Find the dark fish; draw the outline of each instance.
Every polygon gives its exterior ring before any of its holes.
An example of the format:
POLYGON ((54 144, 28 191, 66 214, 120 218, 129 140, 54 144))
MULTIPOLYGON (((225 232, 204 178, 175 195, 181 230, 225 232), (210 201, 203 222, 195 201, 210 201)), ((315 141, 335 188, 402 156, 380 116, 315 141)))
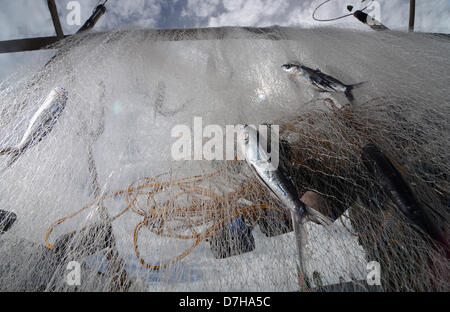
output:
POLYGON ((320 90, 326 92, 343 92, 351 103, 354 99, 352 92, 353 89, 365 83, 363 82, 357 84, 347 85, 333 77, 323 73, 318 69, 315 70, 306 66, 302 65, 292 64, 283 64, 282 67, 284 71, 288 73, 293 77, 302 77, 308 81, 320 90))

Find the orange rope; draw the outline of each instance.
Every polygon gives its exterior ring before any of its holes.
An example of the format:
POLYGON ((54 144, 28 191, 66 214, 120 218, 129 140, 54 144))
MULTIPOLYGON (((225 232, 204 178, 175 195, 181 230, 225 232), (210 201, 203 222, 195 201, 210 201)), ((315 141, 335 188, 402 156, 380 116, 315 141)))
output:
MULTIPOLYGON (((55 228, 67 220, 76 216, 89 208, 94 206, 103 201, 125 195, 127 204, 125 208, 107 221, 111 223, 130 210, 143 218, 136 226, 133 232, 133 243, 136 256, 141 264, 149 269, 159 270, 177 262, 189 255, 200 242, 205 241, 217 235, 223 226, 235 218, 243 215, 256 222, 257 216, 256 209, 282 209, 262 203, 245 205, 241 207, 227 207, 225 203, 234 203, 245 196, 250 191, 255 194, 263 194, 256 179, 242 185, 236 191, 224 194, 217 194, 213 190, 203 187, 201 183, 216 177, 232 164, 225 167, 202 176, 187 177, 168 182, 156 182, 156 178, 146 178, 135 181, 126 189, 105 195, 89 203, 73 214, 62 218, 51 224, 45 236, 45 244, 48 249, 53 249, 53 245, 49 243, 49 238, 55 228), (188 240, 195 239, 193 245, 174 258, 160 264, 151 265, 146 262, 140 253, 138 241, 140 231, 144 226, 150 231, 159 236, 188 240), (166 191, 175 191, 164 205, 158 206, 155 196, 166 191), (176 202, 183 199, 194 204, 177 206, 176 202), (145 207, 139 207, 139 198, 145 196, 145 207), (206 230, 199 232, 195 228, 207 226, 206 230), (175 222, 182 222, 182 224, 170 227, 169 224, 175 222), (185 234, 183 231, 189 230, 191 234, 185 234)), ((87 225, 79 231, 86 229, 87 225)), ((69 233, 77 233, 76 230, 69 233)), ((157 176, 160 177, 168 173, 157 176)))

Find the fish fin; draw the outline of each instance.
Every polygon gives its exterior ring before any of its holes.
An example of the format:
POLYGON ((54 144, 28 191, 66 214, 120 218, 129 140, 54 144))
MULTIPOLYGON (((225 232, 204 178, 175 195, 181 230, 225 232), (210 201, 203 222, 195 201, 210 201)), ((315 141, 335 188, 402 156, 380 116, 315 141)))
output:
POLYGON ((351 90, 346 90, 345 93, 345 95, 350 102, 353 102, 354 101, 354 97, 351 90))
POLYGON ((365 82, 356 83, 358 84, 346 85, 346 87, 347 91, 351 91, 355 89, 356 88, 358 88, 365 84, 367 82, 363 81, 365 82))
POLYGON ((306 212, 310 220, 318 224, 320 224, 324 226, 330 226, 333 224, 333 220, 310 207, 306 205, 306 212))

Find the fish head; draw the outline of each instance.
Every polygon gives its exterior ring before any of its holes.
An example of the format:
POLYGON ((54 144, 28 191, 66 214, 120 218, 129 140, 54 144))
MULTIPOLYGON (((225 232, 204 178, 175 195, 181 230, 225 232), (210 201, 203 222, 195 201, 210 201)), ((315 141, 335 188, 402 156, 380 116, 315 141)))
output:
POLYGON ((52 91, 50 97, 53 93, 54 95, 54 103, 57 105, 53 105, 62 108, 64 107, 67 101, 68 97, 68 91, 65 89, 61 87, 55 87, 52 91))
POLYGON ((244 152, 249 143, 249 136, 250 136, 249 132, 249 128, 252 128, 246 124, 241 126, 240 127, 238 131, 238 137, 240 140, 241 148, 242 146, 243 150, 244 152))
POLYGON ((247 125, 242 125, 238 132, 238 137, 240 145, 241 151, 245 157, 246 160, 249 161, 256 159, 257 154, 257 146, 254 146, 256 142, 257 132, 255 128, 251 126, 247 125))
POLYGON ((284 70, 284 71, 292 75, 293 74, 297 74, 299 72, 300 68, 300 66, 296 64, 285 64, 280 67, 284 70))
POLYGON ((257 163, 260 167, 264 162, 268 167, 271 163, 270 159, 271 157, 268 152, 266 139, 261 135, 255 126, 244 125, 239 132, 239 136, 241 151, 245 157, 248 163, 253 164, 257 163))
POLYGON ((61 87, 55 87, 53 90, 56 94, 58 98, 63 99, 67 99, 68 97, 68 91, 65 89, 61 87))
POLYGON ((68 91, 63 88, 59 87, 55 87, 49 94, 41 107, 42 107, 39 118, 42 119, 48 118, 50 119, 54 119, 58 118, 61 113, 64 109, 66 105, 68 98, 68 91))

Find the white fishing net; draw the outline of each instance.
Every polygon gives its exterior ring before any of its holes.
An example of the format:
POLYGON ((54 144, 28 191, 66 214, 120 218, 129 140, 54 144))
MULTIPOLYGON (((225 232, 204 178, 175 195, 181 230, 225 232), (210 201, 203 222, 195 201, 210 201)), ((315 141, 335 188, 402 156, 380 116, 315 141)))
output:
POLYGON ((447 37, 391 32, 357 32, 348 30, 276 28, 264 30, 230 28, 211 30, 168 31, 132 30, 74 36, 57 45, 58 53, 47 65, 37 72, 24 69, 4 82, 0 90, 0 148, 14 147, 21 139, 30 119, 54 87, 63 87, 69 92, 66 107, 53 129, 42 141, 25 151, 11 166, 7 166, 8 154, 0 157, 0 210, 16 213, 17 220, 9 230, 0 236, 0 290, 7 291, 299 291, 296 244, 289 220, 281 205, 259 181, 244 161, 172 161, 171 148, 176 139, 170 131, 177 125, 193 126, 194 117, 201 117, 203 125, 271 124, 280 126, 282 164, 301 196, 313 196, 312 207, 337 220, 329 227, 307 222, 306 271, 310 291, 320 290, 320 286, 352 282, 367 291, 367 262, 379 261, 381 273, 381 290, 394 291, 448 290, 449 264, 441 245, 402 214, 390 195, 362 161, 363 147, 372 142, 385 154, 407 181, 420 204, 446 238, 449 214, 449 100, 450 46, 447 37), (333 76, 348 84, 367 82, 354 91, 355 102, 350 106, 344 95, 316 92, 310 84, 290 79, 280 67, 287 62, 299 62, 333 76), (81 264, 80 285, 74 286, 67 282, 73 271, 69 265, 72 260, 81 264))

